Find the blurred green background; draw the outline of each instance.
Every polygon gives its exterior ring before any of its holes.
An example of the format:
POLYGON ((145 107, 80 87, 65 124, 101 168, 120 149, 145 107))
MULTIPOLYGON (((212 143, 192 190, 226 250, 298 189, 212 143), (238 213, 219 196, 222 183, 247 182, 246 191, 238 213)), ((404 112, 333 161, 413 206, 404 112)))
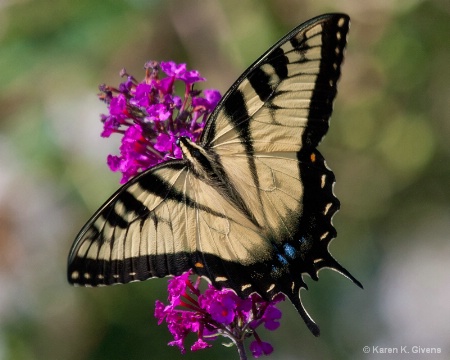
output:
POLYGON ((205 86, 225 91, 247 66, 290 29, 309 18, 327 12, 346 12, 353 18, 348 48, 329 134, 319 147, 337 176, 335 191, 343 206, 333 220, 340 236, 331 245, 331 253, 366 286, 363 291, 333 271, 323 270, 317 283, 306 278, 311 290, 302 292, 302 300, 323 331, 320 338, 313 338, 290 303, 284 303, 281 329, 260 334, 276 348, 270 359, 381 359, 404 358, 400 355, 363 354, 363 346, 399 347, 404 346, 439 347, 443 353, 430 355, 409 354, 415 359, 449 359, 450 355, 450 131, 449 107, 450 91, 450 6, 447 0, 348 1, 240 0, 181 1, 121 0, 98 1, 2 0, 0 4, 0 359, 237 359, 236 351, 216 343, 212 349, 184 355, 165 344, 172 339, 165 326, 158 327, 153 316, 154 300, 166 298, 166 279, 99 289, 72 288, 66 281, 66 258, 75 235, 91 214, 119 185, 120 174, 111 173, 104 162, 108 153, 117 153, 118 139, 101 139, 99 115, 107 110, 96 98, 98 83, 117 85, 122 66, 140 79, 147 59, 185 61, 209 80, 205 86))

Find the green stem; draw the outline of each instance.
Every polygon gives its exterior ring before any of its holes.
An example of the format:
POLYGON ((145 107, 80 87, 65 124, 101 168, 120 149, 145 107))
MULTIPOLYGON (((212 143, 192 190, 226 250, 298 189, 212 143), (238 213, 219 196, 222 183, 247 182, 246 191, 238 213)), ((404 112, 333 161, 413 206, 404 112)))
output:
POLYGON ((235 341, 236 347, 237 345, 238 352, 240 359, 241 360, 247 360, 247 357, 244 346, 244 342, 242 341, 235 341))

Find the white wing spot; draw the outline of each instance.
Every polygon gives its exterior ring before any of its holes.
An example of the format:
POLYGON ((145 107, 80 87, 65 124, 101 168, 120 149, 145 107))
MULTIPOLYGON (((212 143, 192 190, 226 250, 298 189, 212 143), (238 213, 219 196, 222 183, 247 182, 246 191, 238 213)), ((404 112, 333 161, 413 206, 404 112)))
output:
POLYGON ((332 205, 332 203, 328 203, 325 207, 325 209, 323 213, 324 215, 328 215, 327 214, 332 205))
POLYGON ((345 18, 340 18, 337 24, 338 27, 343 27, 345 24, 345 18))
POLYGON ((322 175, 321 180, 321 188, 325 188, 324 187, 326 183, 326 175, 324 175, 326 174, 322 175))
POLYGON ((118 274, 114 274, 113 277, 113 278, 118 279, 119 277, 119 275, 118 274))
POLYGON ((296 288, 295 282, 292 282, 291 289, 293 293, 295 289, 295 286, 296 288))
POLYGON ((84 273, 84 275, 83 275, 85 279, 90 279, 91 277, 92 276, 88 273, 84 273))
POLYGON ((251 287, 251 284, 246 284, 241 287, 241 291, 247 290, 246 289, 251 287))
POLYGON ((101 280, 105 279, 103 278, 105 277, 101 274, 98 274, 97 278, 101 280))
POLYGON ((336 35, 337 40, 340 40, 342 36, 340 32, 337 32, 336 35))
POLYGON ((130 272, 129 275, 131 276, 135 276, 136 274, 136 272, 130 272))
POLYGON ((216 283, 217 282, 226 281, 228 281, 228 278, 224 277, 219 277, 221 276, 215 278, 216 283))
POLYGON ((79 278, 79 272, 77 271, 73 271, 71 275, 71 279, 75 280, 79 278))
POLYGON ((267 290, 266 291, 266 292, 270 292, 271 291, 275 288, 275 284, 271 284, 267 290))
POLYGON ((326 232, 323 234, 322 235, 320 238, 320 240, 323 240, 328 236, 329 232, 326 232))

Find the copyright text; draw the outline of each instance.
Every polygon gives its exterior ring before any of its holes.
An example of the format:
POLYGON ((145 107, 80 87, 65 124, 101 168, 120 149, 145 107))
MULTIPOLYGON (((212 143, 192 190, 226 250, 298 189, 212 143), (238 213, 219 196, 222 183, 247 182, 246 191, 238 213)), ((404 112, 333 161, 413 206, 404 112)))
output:
POLYGON ((366 354, 372 353, 375 354, 441 354, 442 352, 441 347, 427 347, 415 345, 411 346, 399 346, 391 347, 377 346, 364 346, 362 351, 366 354))

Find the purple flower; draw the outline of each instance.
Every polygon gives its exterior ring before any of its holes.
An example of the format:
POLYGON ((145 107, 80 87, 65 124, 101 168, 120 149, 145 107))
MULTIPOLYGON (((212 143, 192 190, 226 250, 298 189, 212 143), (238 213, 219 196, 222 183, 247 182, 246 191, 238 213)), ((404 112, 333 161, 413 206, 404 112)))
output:
POLYGON ((262 355, 269 355, 273 352, 273 348, 270 343, 261 341, 262 340, 254 340, 250 345, 250 349, 252 353, 253 357, 258 358, 262 355))
POLYGON ((213 346, 203 340, 204 339, 198 338, 196 342, 191 346, 191 351, 196 351, 204 349, 213 346))
POLYGON ((175 306, 179 304, 180 298, 180 297, 186 293, 186 287, 188 286, 189 282, 189 278, 190 272, 186 272, 181 275, 173 278, 168 282, 168 294, 169 292, 168 300, 175 306))
POLYGON ((176 144, 178 137, 187 136, 194 142, 198 140, 208 117, 217 104, 221 97, 219 92, 215 90, 205 90, 204 95, 199 91, 193 89, 194 84, 205 80, 196 70, 187 70, 186 64, 177 64, 171 61, 158 63, 154 61, 146 63, 146 76, 142 82, 137 82, 134 77, 127 74, 125 69, 120 72, 127 79, 116 88, 104 85, 100 86, 100 99, 107 103, 110 113, 101 115, 103 126, 102 137, 107 137, 115 133, 122 135, 120 150, 120 155, 109 155, 106 162, 112 171, 119 171, 123 174, 120 183, 124 183, 141 172, 163 161, 182 157, 182 152, 176 144), (174 94, 176 81, 184 83, 184 98, 174 94))
POLYGON ((200 76, 199 72, 194 70, 192 71, 186 71, 186 64, 178 64, 171 62, 160 62, 161 70, 169 76, 179 80, 181 80, 190 85, 196 82, 205 81, 205 79, 200 76))
POLYGON ((264 323, 265 328, 272 331, 277 329, 280 325, 281 324, 277 321, 281 318, 282 314, 280 310, 273 305, 269 305, 266 309, 262 318, 264 323))
POLYGON ((178 77, 178 78, 186 72, 186 64, 177 64, 171 61, 167 62, 160 62, 161 70, 169 76, 178 77))
POLYGON ((236 294, 230 290, 227 289, 219 291, 212 286, 213 285, 208 285, 208 289, 206 290, 204 294, 199 297, 199 302, 201 307, 207 311, 211 315, 212 319, 218 322, 226 325, 231 324, 235 317, 235 311, 238 305, 238 298, 236 294))
POLYGON ((185 352, 184 342, 187 335, 191 332, 196 333, 198 337, 197 341, 190 347, 192 352, 210 347, 212 342, 220 336, 227 337, 243 350, 243 343, 245 339, 254 336, 255 340, 249 345, 254 358, 269 354, 274 350, 270 344, 261 340, 255 329, 263 324, 266 329, 273 330, 279 327, 279 321, 282 312, 276 308, 276 304, 284 299, 284 294, 279 294, 270 301, 265 300, 256 294, 252 294, 246 299, 242 299, 229 289, 218 290, 209 284, 206 290, 202 293, 199 288, 200 278, 193 284, 188 277, 192 274, 192 270, 169 280, 168 295, 169 304, 165 306, 162 302, 156 301, 154 314, 160 324, 165 321, 174 339, 168 345, 180 347, 181 353, 185 352))
MULTIPOLYGON (((270 303, 265 306, 260 306, 259 309, 261 313, 259 317, 251 322, 250 327, 254 329, 258 327, 263 323, 265 328, 272 331, 277 329, 280 325, 279 320, 281 319, 282 313, 275 305, 281 301, 285 300, 284 294, 277 294, 270 303)), ((253 294, 254 301, 260 301, 264 302, 264 300, 260 298, 258 294, 253 294)))
MULTIPOLYGON (((214 89, 206 89, 208 90, 204 90, 205 98, 207 102, 207 106, 208 110, 212 111, 217 105, 220 100, 222 96, 221 96, 220 92, 214 89)), ((196 99, 200 99, 202 98, 198 98, 196 99)))

